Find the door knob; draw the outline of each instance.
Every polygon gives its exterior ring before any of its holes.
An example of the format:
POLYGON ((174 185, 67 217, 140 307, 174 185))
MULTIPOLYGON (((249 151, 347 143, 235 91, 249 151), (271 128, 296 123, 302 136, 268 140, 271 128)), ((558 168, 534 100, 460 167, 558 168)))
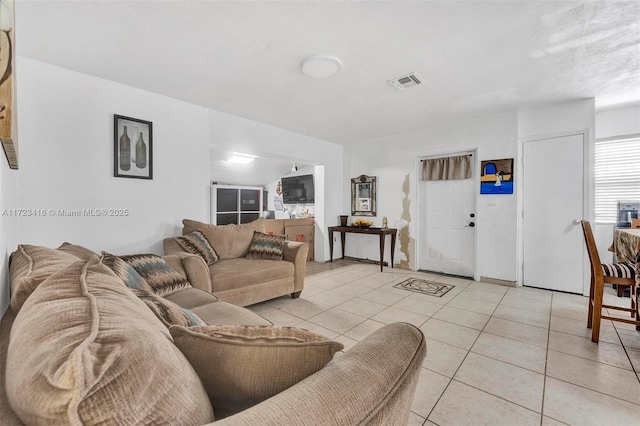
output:
POLYGON ((470 215, 471 218, 474 218, 475 216, 474 212, 473 214, 472 212, 470 215))
POLYGON ((468 222, 470 223, 466 226, 471 227, 475 227, 475 223, 473 222, 468 222))

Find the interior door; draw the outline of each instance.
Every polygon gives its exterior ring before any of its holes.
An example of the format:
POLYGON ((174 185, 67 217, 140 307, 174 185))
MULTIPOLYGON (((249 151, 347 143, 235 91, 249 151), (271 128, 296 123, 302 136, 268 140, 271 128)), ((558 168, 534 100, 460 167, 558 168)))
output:
POLYGON ((468 179, 437 181, 420 181, 420 188, 419 211, 420 216, 419 247, 419 262, 418 269, 468 277, 474 277, 475 249, 475 181, 472 161, 472 178, 468 179))
POLYGON ((554 290, 583 294, 584 256, 584 242, 579 220, 584 216, 584 134, 577 134, 525 142, 523 167, 524 203, 524 268, 523 273, 524 285, 554 290))

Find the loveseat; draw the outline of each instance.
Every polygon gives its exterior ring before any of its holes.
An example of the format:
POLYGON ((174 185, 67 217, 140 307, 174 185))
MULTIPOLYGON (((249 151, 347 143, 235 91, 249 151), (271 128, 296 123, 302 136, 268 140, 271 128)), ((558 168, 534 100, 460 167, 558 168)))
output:
POLYGON ((331 357, 343 346, 320 336, 305 337, 306 330, 270 326, 268 321, 244 308, 229 304, 206 292, 189 286, 185 264, 196 259, 190 255, 156 257, 149 255, 118 257, 104 253, 100 257, 81 247, 66 244, 57 249, 22 244, 10 258, 11 305, 0 322, 0 424, 153 424, 192 425, 212 423, 235 425, 406 424, 426 347, 422 333, 414 326, 398 322, 383 327, 346 352, 331 357), (199 325, 169 325, 167 311, 152 309, 138 280, 142 277, 156 297, 176 305, 183 321, 199 321, 199 325), (171 265, 162 271, 163 284, 146 274, 152 265, 171 265), (295 377, 296 381, 273 393, 282 377, 295 377), (314 363, 326 364, 298 377, 294 375, 314 363), (263 337, 242 339, 242 332, 257 332, 263 337), (229 409, 231 402, 245 406, 249 400, 254 401, 243 409, 229 409), (243 388, 244 375, 253 378, 243 388), (283 369, 275 377, 272 368, 283 369), (285 338, 292 331, 295 339, 285 338), (205 352, 211 344, 216 350, 205 352), (226 333, 236 327, 236 334, 226 333))
MULTIPOLYGON (((187 219, 183 220, 183 236, 198 231, 202 233, 215 251, 216 260, 209 265, 204 262, 190 262, 186 267, 193 286, 207 291, 228 302, 241 306, 246 306, 289 294, 294 298, 298 298, 303 289, 306 261, 309 248, 307 243, 288 241, 283 241, 283 249, 280 260, 267 259, 249 255, 255 232, 265 233, 265 222, 262 218, 246 224, 217 226, 187 219)), ((185 244, 180 244, 177 237, 164 239, 164 251, 166 255, 184 253, 187 249, 185 244)))

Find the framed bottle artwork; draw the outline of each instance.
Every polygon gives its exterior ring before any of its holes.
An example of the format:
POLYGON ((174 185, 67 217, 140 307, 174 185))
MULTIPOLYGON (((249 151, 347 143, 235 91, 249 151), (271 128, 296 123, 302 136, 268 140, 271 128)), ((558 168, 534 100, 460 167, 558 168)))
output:
POLYGON ((120 177, 146 179, 152 179, 152 122, 119 115, 114 115, 114 177, 120 177))

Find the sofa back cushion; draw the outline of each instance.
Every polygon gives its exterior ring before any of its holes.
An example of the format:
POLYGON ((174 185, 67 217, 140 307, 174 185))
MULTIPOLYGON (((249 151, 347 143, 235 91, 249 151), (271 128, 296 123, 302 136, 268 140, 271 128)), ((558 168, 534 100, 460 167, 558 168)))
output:
POLYGON ((141 301, 97 257, 87 261, 79 261, 48 277, 33 293, 15 319, 8 348, 6 385, 8 399, 13 409, 25 424, 166 424, 199 425, 213 421, 213 412, 205 390, 193 369, 172 342, 167 329, 141 301))
POLYGON ((98 254, 80 245, 73 244, 65 242, 59 246, 57 250, 65 252, 73 255, 83 260, 88 260, 93 257, 98 255, 98 254))
POLYGON ((63 251, 51 248, 39 246, 22 244, 18 246, 16 251, 11 254, 9 262, 10 266, 9 271, 9 275, 11 295, 11 306, 14 312, 18 312, 27 299, 37 287, 41 283, 52 274, 79 260, 77 256, 63 251))
POLYGON ((263 401, 295 384, 319 370, 329 362, 337 351, 343 349, 343 345, 312 332, 300 328, 267 326, 200 326, 188 328, 173 325, 170 329, 176 345, 180 348, 199 375, 207 391, 215 409, 227 414, 239 412, 263 401))
POLYGON ((238 225, 233 224, 218 226, 204 223, 187 219, 183 220, 183 226, 182 234, 185 235, 198 230, 204 234, 215 250, 221 259, 228 259, 242 257, 247 255, 253 236, 254 231, 265 232, 264 218, 261 218, 252 222, 238 225))

